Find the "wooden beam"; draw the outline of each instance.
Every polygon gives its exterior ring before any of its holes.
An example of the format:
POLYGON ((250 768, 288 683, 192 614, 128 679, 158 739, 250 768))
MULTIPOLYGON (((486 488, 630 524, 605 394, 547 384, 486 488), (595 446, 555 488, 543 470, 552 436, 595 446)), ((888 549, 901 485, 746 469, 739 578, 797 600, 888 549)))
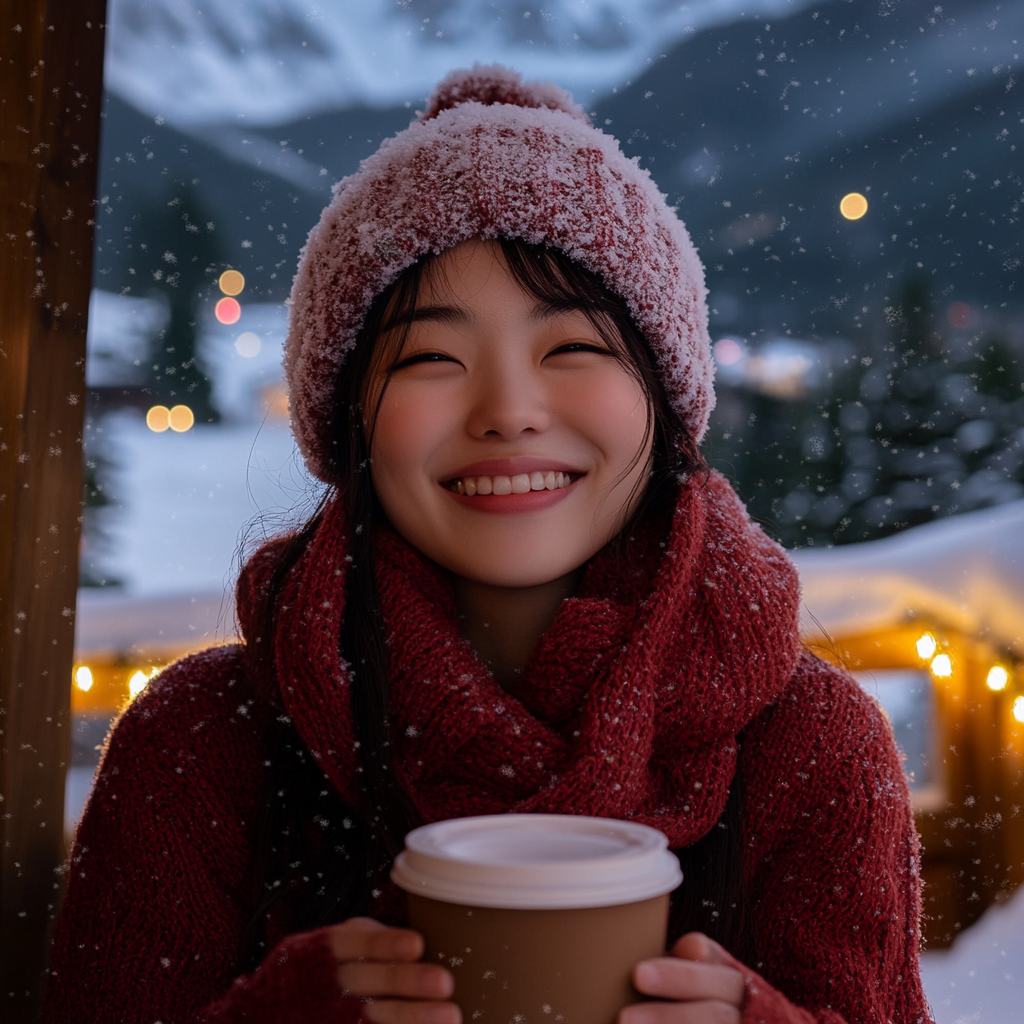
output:
POLYGON ((85 341, 90 290, 106 0, 5 0, 0 28, 0 448, 0 988, 0 1018, 9 1023, 34 1021, 45 968, 48 934, 60 900, 60 866, 64 861, 63 818, 64 779, 70 748, 69 702, 81 495, 85 341))

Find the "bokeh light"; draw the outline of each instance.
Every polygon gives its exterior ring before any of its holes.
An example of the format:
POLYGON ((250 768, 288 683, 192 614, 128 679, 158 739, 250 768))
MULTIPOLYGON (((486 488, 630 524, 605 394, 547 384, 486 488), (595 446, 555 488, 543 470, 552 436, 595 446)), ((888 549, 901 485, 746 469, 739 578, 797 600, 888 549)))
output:
POLYGON ((239 355, 246 358, 252 358, 258 355, 261 349, 261 340, 258 335, 252 332, 244 332, 234 341, 234 346, 239 355))
POLYGON ((1012 712, 1015 719, 1020 722, 1024 722, 1024 696, 1020 696, 1013 701, 1012 712))
POLYGON ((916 649, 919 657, 926 660, 932 657, 936 651, 937 645, 935 638, 932 634, 925 632, 916 642, 916 649))
POLYGON ((195 420, 194 415, 191 409, 184 405, 177 405, 169 410, 169 425, 172 430, 179 433, 187 431, 194 425, 195 420))
POLYGON ((971 310, 967 302, 958 301, 953 303, 948 307, 947 316, 950 323, 953 327, 961 329, 967 327, 969 323, 971 310))
POLYGON ((149 683, 149 676, 141 670, 137 670, 129 679, 128 684, 130 696, 133 699, 139 695, 149 683))
POLYGON ((237 322, 241 315, 241 308, 240 304, 236 299, 229 297, 221 298, 216 304, 215 309, 215 316, 220 323, 227 325, 231 325, 237 322))
POLYGON ((714 356, 717 363, 724 366, 732 366, 739 362, 743 356, 743 350, 737 341, 730 338, 723 338, 714 344, 714 356))
POLYGON ((843 217, 849 220, 857 220, 863 217, 866 213, 868 209, 868 203, 866 198, 863 194, 856 192, 852 192, 845 195, 841 200, 839 205, 840 211, 843 217))
POLYGON ((78 667, 74 673, 74 682, 77 688, 83 692, 89 691, 92 687, 94 682, 93 675, 90 668, 84 665, 78 667))
POLYGON ((951 658, 948 654, 939 654, 931 661, 931 670, 934 676, 941 678, 947 678, 951 676, 953 670, 951 658))
POLYGON ((236 296, 243 291, 245 284, 244 276, 236 270, 227 270, 221 274, 218 282, 220 290, 227 296, 236 296))
POLYGON ((994 665, 989 671, 987 675, 986 682, 988 688, 994 691, 1000 691, 1006 687, 1009 676, 1007 671, 1002 665, 994 665))
POLYGON ((146 415, 146 424, 151 431, 158 432, 164 432, 170 428, 170 411, 166 406, 158 405, 149 409, 146 415))
POLYGON ((263 406, 268 418, 281 420, 289 418, 289 400, 287 391, 282 385, 270 385, 262 389, 261 396, 263 406))

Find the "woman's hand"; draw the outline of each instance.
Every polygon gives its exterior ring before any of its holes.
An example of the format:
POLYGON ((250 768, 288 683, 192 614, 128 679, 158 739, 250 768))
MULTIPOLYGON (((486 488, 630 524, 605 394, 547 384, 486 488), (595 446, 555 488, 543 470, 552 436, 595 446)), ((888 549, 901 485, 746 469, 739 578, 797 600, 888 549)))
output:
POLYGON ((719 945, 700 933, 689 933, 678 940, 668 956, 641 961, 633 970, 633 984, 641 993, 669 1001, 634 1004, 622 1010, 619 1016, 619 1024, 740 1024, 746 984, 740 972, 728 965, 725 952, 719 945))
POLYGON ((450 999, 454 989, 454 977, 442 966, 420 963, 424 950, 423 936, 412 930, 389 927, 369 918, 353 918, 330 929, 331 948, 338 963, 338 981, 345 995, 361 998, 364 1002, 363 1015, 376 1024, 461 1024, 461 1010, 450 999))

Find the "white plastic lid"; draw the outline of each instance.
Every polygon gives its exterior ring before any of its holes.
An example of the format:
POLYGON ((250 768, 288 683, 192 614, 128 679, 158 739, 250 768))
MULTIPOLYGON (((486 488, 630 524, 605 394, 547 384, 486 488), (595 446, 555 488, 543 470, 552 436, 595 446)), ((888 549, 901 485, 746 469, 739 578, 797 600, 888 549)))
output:
POLYGON ((406 849, 397 857, 391 873, 392 880, 406 891, 441 901, 472 906, 515 909, 559 909, 608 906, 649 899, 674 890, 683 879, 677 858, 669 851, 666 837, 654 828, 635 823, 604 818, 563 815, 506 814, 448 820, 416 828, 405 837, 406 849))

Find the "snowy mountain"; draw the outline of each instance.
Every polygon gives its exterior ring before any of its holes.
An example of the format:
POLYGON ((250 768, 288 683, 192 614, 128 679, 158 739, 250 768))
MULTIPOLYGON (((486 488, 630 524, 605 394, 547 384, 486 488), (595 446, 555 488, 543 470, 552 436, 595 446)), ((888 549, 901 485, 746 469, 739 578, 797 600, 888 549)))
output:
POLYGON ((458 0, 346 3, 330 13, 267 0, 113 0, 96 255, 96 285, 108 291, 144 294, 161 268, 145 255, 174 249, 178 242, 153 238, 154 218, 190 181, 221 253, 209 257, 243 269, 254 297, 277 300, 285 296, 300 245, 329 197, 329 187, 410 120, 411 110, 443 70, 478 59, 499 59, 573 88, 586 101, 588 88, 604 90, 593 102, 596 123, 617 135, 679 207, 706 262, 717 330, 847 334, 862 325, 885 326, 884 314, 911 276, 928 277, 933 295, 1017 316, 1022 248, 1020 230, 1024 5, 997 0, 948 0, 940 5, 867 0, 692 2, 686 10, 659 0, 561 0, 538 13, 527 4, 458 0), (852 189, 869 196, 870 213, 855 223, 838 217, 838 199, 852 189))
POLYGON ((553 77, 584 101, 606 94, 690 32, 744 17, 783 17, 809 5, 809 0, 690 0, 680 5, 659 0, 362 0, 325 0, 320 4, 288 0, 110 0, 106 76, 107 86, 139 109, 177 124, 211 124, 245 118, 245 124, 276 124, 321 111, 360 105, 376 107, 419 103, 450 68, 499 60, 518 67, 528 77, 553 77))

